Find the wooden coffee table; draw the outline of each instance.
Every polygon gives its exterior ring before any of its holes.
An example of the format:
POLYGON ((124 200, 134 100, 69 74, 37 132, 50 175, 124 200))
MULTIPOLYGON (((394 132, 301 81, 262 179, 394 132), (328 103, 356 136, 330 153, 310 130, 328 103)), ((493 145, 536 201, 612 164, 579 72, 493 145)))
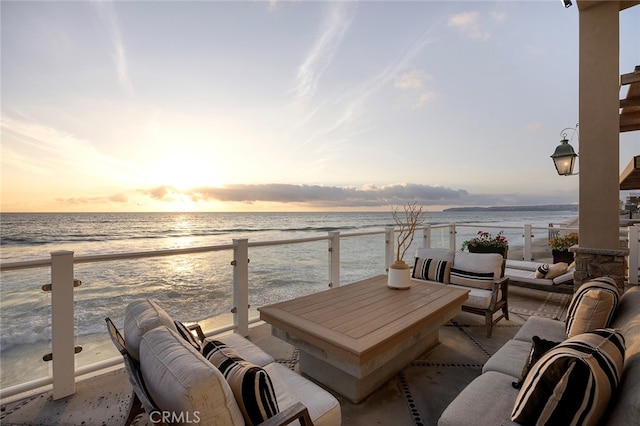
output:
POLYGON ((360 401, 417 357, 438 344, 438 328, 461 311, 461 306, 468 296, 468 291, 414 280, 410 289, 402 290, 387 288, 387 275, 376 277, 287 301, 258 308, 261 319, 272 325, 272 334, 300 349, 299 369, 302 373, 336 391, 356 403, 360 401))

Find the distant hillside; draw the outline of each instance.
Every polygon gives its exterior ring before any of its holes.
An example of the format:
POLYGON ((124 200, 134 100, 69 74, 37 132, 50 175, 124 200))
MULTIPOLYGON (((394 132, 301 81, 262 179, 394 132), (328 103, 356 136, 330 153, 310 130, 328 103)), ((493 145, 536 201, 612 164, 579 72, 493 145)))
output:
POLYGON ((458 207, 446 209, 442 211, 449 212, 476 211, 578 211, 578 204, 557 204, 555 205, 541 205, 519 206, 504 206, 482 207, 458 207))

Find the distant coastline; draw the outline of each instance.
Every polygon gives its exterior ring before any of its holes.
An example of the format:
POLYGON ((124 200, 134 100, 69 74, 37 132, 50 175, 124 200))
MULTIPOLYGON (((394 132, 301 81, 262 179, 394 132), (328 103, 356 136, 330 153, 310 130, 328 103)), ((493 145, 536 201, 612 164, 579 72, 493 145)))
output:
POLYGON ((442 211, 447 212, 490 211, 573 211, 578 212, 578 204, 555 204, 553 205, 539 205, 517 206, 503 206, 481 207, 477 206, 473 207, 456 207, 445 209, 442 211))

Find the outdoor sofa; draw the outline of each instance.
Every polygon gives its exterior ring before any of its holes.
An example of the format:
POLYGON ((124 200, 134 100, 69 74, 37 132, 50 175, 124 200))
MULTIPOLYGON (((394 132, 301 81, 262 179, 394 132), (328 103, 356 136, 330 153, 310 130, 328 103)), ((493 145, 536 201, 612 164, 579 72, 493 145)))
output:
POLYGON ((140 299, 129 304, 125 310, 124 338, 110 319, 106 319, 111 337, 125 359, 125 365, 134 391, 132 397, 127 425, 132 423, 138 413, 145 410, 153 423, 197 424, 222 426, 227 425, 260 424, 265 426, 290 424, 339 426, 341 422, 341 410, 338 400, 326 390, 281 364, 247 339, 235 333, 213 338, 205 338, 198 325, 187 327, 171 318, 163 308, 150 299, 140 299))
POLYGON ((583 284, 575 293, 569 306, 566 322, 532 315, 515 336, 496 352, 483 366, 482 374, 476 378, 450 403, 439 419, 438 426, 526 425, 547 424, 609 425, 615 426, 638 425, 640 421, 640 286, 634 286, 618 299, 618 290, 614 279, 603 277, 583 284), (520 390, 513 386, 519 384, 520 390))
POLYGON ((507 259, 506 266, 504 275, 509 278, 510 284, 511 285, 556 293, 571 294, 574 292, 574 278, 575 266, 562 262, 555 264, 548 264, 539 262, 515 260, 507 259), (542 273, 538 270, 547 271, 542 273))
POLYGON ((503 257, 499 254, 493 253, 472 253, 440 248, 421 248, 416 250, 415 260, 412 272, 412 278, 419 280, 425 280, 433 284, 448 285, 469 291, 468 299, 462 304, 462 310, 468 312, 484 316, 487 337, 491 337, 493 325, 503 318, 509 320, 508 303, 508 289, 509 279, 502 276, 503 257), (495 319, 494 313, 502 311, 495 319))

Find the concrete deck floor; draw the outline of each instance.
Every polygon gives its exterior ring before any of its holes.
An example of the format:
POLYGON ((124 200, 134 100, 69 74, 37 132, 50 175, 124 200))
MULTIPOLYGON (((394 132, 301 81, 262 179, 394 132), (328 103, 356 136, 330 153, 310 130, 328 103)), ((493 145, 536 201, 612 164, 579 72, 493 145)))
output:
MULTIPOLYGON (((342 410, 342 422, 344 426, 375 425, 435 425, 440 415, 447 406, 468 383, 481 373, 482 366, 505 342, 515 335, 519 328, 530 315, 540 315, 552 318, 564 318, 570 296, 514 287, 510 287, 510 319, 500 321, 494 328, 492 338, 487 338, 482 316, 462 313, 440 329, 440 345, 417 359, 392 378, 360 404, 354 404, 334 393, 340 402, 342 410)), ((123 368, 117 367, 106 373, 79 381, 74 395, 56 401, 52 401, 51 390, 2 402, 0 424, 8 425, 122 425, 126 417, 131 388, 123 368)), ((283 364, 296 370, 297 352, 295 348, 271 335, 268 323, 251 328, 249 338, 283 364)), ((138 416, 137 425, 150 425, 146 415, 138 416)))

